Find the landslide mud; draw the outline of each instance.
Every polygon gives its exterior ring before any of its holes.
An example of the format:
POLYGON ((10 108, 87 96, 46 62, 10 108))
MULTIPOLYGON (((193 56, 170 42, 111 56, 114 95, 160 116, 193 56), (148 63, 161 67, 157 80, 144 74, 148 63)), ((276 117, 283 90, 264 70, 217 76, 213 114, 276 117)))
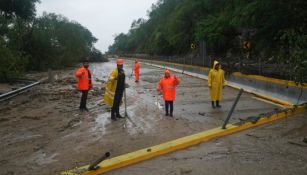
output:
MULTIPOLYGON (((141 81, 136 84, 131 76, 132 61, 125 61, 125 68, 129 87, 127 91, 127 101, 128 117, 114 122, 110 120, 110 109, 104 104, 102 99, 106 80, 110 71, 115 67, 114 60, 107 63, 93 63, 90 68, 93 72, 94 88, 89 94, 88 101, 89 112, 80 112, 78 108, 81 94, 76 90, 76 80, 74 76, 75 69, 55 71, 56 77, 55 83, 48 83, 46 72, 27 75, 29 78, 41 80, 42 84, 29 91, 7 101, 1 103, 0 110, 0 174, 7 175, 42 175, 57 174, 65 170, 88 164, 99 157, 107 151, 111 152, 111 157, 119 155, 188 135, 219 126, 222 124, 238 92, 231 88, 224 88, 222 109, 212 109, 208 95, 209 93, 207 83, 203 80, 176 73, 181 79, 181 83, 177 89, 177 98, 174 104, 174 118, 164 116, 162 97, 155 92, 157 83, 164 73, 163 69, 148 66, 141 64, 141 81)), ((243 94, 230 122, 236 122, 242 119, 278 109, 279 107, 258 100, 249 94, 243 94)), ((121 105, 121 112, 124 113, 124 107, 121 105)))

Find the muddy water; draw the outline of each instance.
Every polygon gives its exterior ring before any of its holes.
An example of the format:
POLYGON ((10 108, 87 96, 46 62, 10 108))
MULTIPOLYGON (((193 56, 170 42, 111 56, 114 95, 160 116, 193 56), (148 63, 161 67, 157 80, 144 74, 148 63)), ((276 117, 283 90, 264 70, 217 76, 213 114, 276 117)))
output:
MULTIPOLYGON (((141 64, 141 74, 139 83, 135 83, 131 74, 133 61, 125 61, 125 69, 129 88, 127 88, 127 112, 129 117, 114 122, 110 120, 110 109, 104 104, 102 99, 103 95, 101 90, 105 85, 108 75, 115 66, 114 59, 107 63, 90 64, 93 72, 94 86, 95 90, 90 92, 88 102, 89 113, 78 111, 80 95, 75 89, 74 70, 61 71, 57 72, 60 81, 53 84, 43 83, 32 91, 21 95, 1 105, 0 112, 0 174, 26 174, 33 175, 56 174, 62 171, 90 163, 106 151, 111 152, 111 157, 119 155, 195 133, 221 125, 229 110, 238 91, 230 88, 224 88, 224 99, 221 103, 222 109, 212 109, 208 96, 209 92, 205 81, 180 74, 174 73, 181 78, 181 83, 177 89, 177 98, 174 105, 174 118, 164 116, 164 105, 161 96, 157 96, 156 87, 157 83, 164 73, 164 69, 148 66, 141 64)), ((276 106, 259 101, 248 94, 243 94, 230 122, 236 122, 243 118, 274 110, 276 106)), ((124 114, 124 107, 121 105, 121 113, 124 114)))
MULTIPOLYGON (((172 73, 175 74, 181 79, 181 83, 177 88, 177 96, 175 101, 174 120, 183 120, 191 122, 202 123, 204 128, 212 128, 221 125, 225 119, 237 95, 238 91, 234 89, 226 87, 223 91, 223 99, 221 102, 222 108, 218 109, 212 109, 210 100, 209 99, 209 91, 206 81, 202 80, 178 73, 172 73)), ((141 122, 139 126, 146 128, 152 128, 150 125, 154 126, 157 121, 167 118, 163 116, 164 112, 163 109, 164 103, 161 96, 157 95, 156 88, 157 83, 164 74, 164 69, 148 66, 142 64, 141 71, 141 80, 139 83, 135 83, 133 77, 131 77, 132 66, 132 62, 126 60, 125 69, 127 76, 127 81, 130 87, 127 90, 128 110, 129 116, 137 122, 141 122), (142 122, 139 120, 144 120, 146 117, 146 121, 142 122)), ((260 101, 255 98, 251 94, 244 93, 241 98, 231 119, 231 122, 237 122, 248 117, 254 116, 271 111, 280 107, 260 101)), ((108 63, 108 65, 104 65, 104 71, 100 70, 100 72, 109 72, 112 68, 112 63, 108 63)), ((97 65, 96 71, 97 71, 102 68, 97 65)), ((103 77, 105 81, 108 77, 103 77)))

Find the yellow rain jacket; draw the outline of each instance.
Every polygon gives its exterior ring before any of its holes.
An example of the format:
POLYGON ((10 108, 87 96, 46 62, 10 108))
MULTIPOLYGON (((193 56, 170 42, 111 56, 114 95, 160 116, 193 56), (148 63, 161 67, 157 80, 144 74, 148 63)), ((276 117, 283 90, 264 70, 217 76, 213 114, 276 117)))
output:
POLYGON ((222 90, 223 86, 225 86, 224 72, 221 68, 220 66, 219 70, 216 70, 215 67, 217 63, 218 65, 218 61, 214 61, 213 70, 212 68, 209 72, 208 79, 208 85, 210 89, 210 95, 211 101, 220 101, 222 98, 222 90))
POLYGON ((108 78, 108 79, 105 91, 104 98, 104 102, 111 107, 113 106, 114 98, 117 85, 117 81, 116 79, 118 75, 118 69, 116 68, 114 69, 113 69, 108 78))

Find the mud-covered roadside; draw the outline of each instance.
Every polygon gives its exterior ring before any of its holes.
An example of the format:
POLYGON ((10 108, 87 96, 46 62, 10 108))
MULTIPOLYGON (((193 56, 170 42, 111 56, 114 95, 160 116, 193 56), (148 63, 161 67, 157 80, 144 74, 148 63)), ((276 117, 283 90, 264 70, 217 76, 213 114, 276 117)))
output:
MULTIPOLYGON (((41 84, 33 89, 7 101, 1 103, 0 110, 0 136, 1 140, 0 149, 0 175, 15 175, 19 174, 28 175, 41 175, 58 174, 63 171, 88 164, 105 152, 110 151, 112 157, 190 134, 203 129, 203 128, 198 122, 190 123, 186 120, 164 118, 154 105, 154 101, 152 95, 145 92, 141 85, 137 87, 132 79, 129 75, 131 69, 131 65, 127 66, 127 80, 128 84, 133 85, 127 90, 128 102, 129 118, 123 119, 113 122, 110 119, 109 109, 104 105, 102 100, 104 83, 111 69, 114 68, 114 63, 92 64, 94 83, 94 90, 90 91, 88 99, 88 107, 91 112, 80 112, 78 108, 81 94, 76 89, 76 80, 74 76, 75 69, 56 71, 54 73, 57 78, 54 83, 47 83, 48 72, 27 75, 29 78, 40 80, 41 84), (140 96, 144 94, 144 98, 140 96)), ((151 86, 155 87, 157 82, 151 82, 151 86)))
MULTIPOLYGON (((56 78, 55 82, 49 83, 47 79, 47 73, 38 73, 26 75, 30 79, 35 79, 41 81, 40 85, 35 87, 29 91, 7 101, 1 102, 0 111, 0 136, 1 140, 0 149, 0 174, 10 175, 17 174, 52 174, 57 168, 50 166, 53 162, 57 162, 60 157, 69 157, 74 146, 78 141, 75 139, 64 139, 77 130, 79 130, 81 123, 86 123, 91 119, 89 113, 82 113, 78 111, 78 107, 80 99, 80 95, 76 88, 76 80, 74 76, 74 69, 69 70, 55 71, 56 78)), ((89 94, 90 101, 89 106, 93 111, 102 112, 101 104, 96 104, 92 101, 99 101, 103 92, 103 85, 96 81, 96 86, 89 94)))
MULTIPOLYGON (((157 101, 163 106, 162 98, 157 96, 156 87, 157 83, 164 73, 162 69, 141 64, 141 83, 135 83, 131 75, 132 61, 126 60, 124 65, 128 85, 127 92, 127 106, 129 118, 125 118, 114 122, 110 120, 109 110, 103 102, 103 90, 109 73, 116 65, 112 59, 110 62, 90 64, 94 81, 94 89, 89 93, 88 102, 89 112, 80 112, 78 108, 81 94, 76 89, 76 80, 74 76, 75 69, 55 71, 56 79, 54 83, 47 83, 48 72, 28 75, 30 79, 39 79, 42 83, 31 90, 0 104, 0 175, 41 175, 58 174, 63 171, 88 164, 96 159, 106 152, 111 152, 111 157, 123 154, 209 129, 220 126, 227 115, 238 92, 237 90, 228 87, 224 89, 224 97, 221 109, 212 109, 208 98, 209 90, 205 81, 185 75, 175 73, 181 78, 181 83, 177 89, 177 96, 175 104, 174 118, 164 116, 164 110, 155 105, 157 101)), ((260 101, 252 95, 244 93, 241 98, 231 120, 233 122, 252 116, 256 116, 262 113, 273 111, 280 107, 260 101)), ((122 105, 120 112, 124 113, 122 105)))

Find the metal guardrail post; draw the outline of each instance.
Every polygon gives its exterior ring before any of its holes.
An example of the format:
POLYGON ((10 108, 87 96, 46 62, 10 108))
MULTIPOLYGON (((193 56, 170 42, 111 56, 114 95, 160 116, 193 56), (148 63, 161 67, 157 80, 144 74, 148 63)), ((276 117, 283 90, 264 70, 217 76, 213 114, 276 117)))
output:
POLYGON ((52 69, 49 68, 48 71, 48 79, 49 83, 53 83, 54 81, 54 77, 52 69))
POLYGON ((241 88, 237 96, 235 101, 232 106, 230 111, 229 112, 227 117, 222 127, 222 129, 226 129, 226 125, 227 125, 234 110, 240 98, 240 97, 242 94, 244 90, 241 88))
POLYGON ((96 170, 101 167, 97 166, 99 163, 106 159, 110 156, 110 152, 106 152, 103 156, 96 160, 94 163, 90 164, 89 168, 88 169, 89 171, 96 170))
POLYGON ((182 74, 183 74, 185 70, 186 58, 184 55, 184 65, 182 67, 182 74))

